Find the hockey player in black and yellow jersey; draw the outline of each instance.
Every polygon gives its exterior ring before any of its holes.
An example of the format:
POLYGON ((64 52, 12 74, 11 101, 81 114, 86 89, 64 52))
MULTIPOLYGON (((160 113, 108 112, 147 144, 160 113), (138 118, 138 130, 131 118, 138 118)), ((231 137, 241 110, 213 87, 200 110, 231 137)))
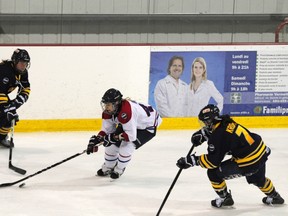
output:
POLYGON ((11 60, 5 60, 0 63, 0 144, 5 147, 10 147, 10 143, 7 139, 7 135, 10 130, 12 120, 18 121, 19 120, 17 112, 17 109, 27 101, 30 93, 30 84, 28 78, 28 69, 30 65, 30 57, 27 51, 23 49, 16 49, 12 55, 11 60), (14 99, 10 99, 8 95, 17 88, 18 86, 18 94, 14 99))
POLYGON ((232 206, 234 203, 230 192, 228 192, 225 180, 245 176, 248 183, 256 186, 267 196, 262 199, 263 203, 268 205, 273 204, 283 204, 284 200, 276 190, 271 180, 265 176, 266 162, 271 150, 264 143, 260 135, 251 132, 243 126, 237 123, 228 115, 219 115, 219 110, 217 106, 209 104, 200 111, 198 118, 203 127, 192 135, 191 141, 194 146, 198 146, 207 140, 208 146, 208 153, 197 156, 193 154, 187 157, 181 157, 176 164, 179 168, 186 169, 193 166, 200 166, 203 168, 207 169, 207 174, 214 190, 220 197, 211 201, 211 205, 218 208, 225 206, 232 206), (224 160, 225 155, 231 155, 231 159, 224 160))

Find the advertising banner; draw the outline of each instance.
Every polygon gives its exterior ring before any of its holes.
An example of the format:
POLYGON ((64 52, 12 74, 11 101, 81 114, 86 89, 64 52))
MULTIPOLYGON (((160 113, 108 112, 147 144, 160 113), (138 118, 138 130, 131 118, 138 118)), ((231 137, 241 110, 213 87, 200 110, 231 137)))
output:
POLYGON ((186 117, 197 116, 201 108, 210 103, 217 105, 223 114, 229 114, 232 116, 288 116, 288 46, 252 46, 225 46, 221 48, 208 46, 206 47, 192 46, 190 47, 155 47, 151 49, 150 66, 149 103, 158 109, 159 113, 164 117, 186 117))

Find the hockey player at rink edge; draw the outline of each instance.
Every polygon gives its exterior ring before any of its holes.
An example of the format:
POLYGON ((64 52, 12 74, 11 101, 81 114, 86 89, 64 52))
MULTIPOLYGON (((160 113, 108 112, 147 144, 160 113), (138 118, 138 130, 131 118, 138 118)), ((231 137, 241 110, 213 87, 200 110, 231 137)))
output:
POLYGON ((198 118, 203 127, 192 135, 191 141, 194 146, 198 146, 207 140, 208 148, 208 153, 197 156, 195 154, 185 157, 181 157, 176 164, 179 168, 184 169, 195 166, 200 166, 203 168, 207 169, 207 174, 213 188, 220 197, 211 201, 211 206, 218 208, 225 206, 232 206, 234 202, 230 191, 227 190, 226 180, 244 176, 249 184, 253 184, 261 190, 266 196, 262 200, 263 203, 268 205, 283 204, 284 200, 276 190, 272 182, 265 174, 266 162, 270 153, 270 148, 265 145, 260 135, 253 133, 243 126, 237 123, 228 115, 219 115, 219 110, 217 106, 209 104, 200 111, 198 118), (231 158, 223 161, 225 155, 231 155, 231 158))
POLYGON ((122 99, 123 96, 119 90, 112 88, 106 91, 101 100, 101 105, 103 110, 102 117, 102 127, 98 134, 91 137, 87 149, 87 154, 88 154, 98 151, 98 144, 103 142, 105 149, 104 159, 105 161, 102 166, 97 172, 97 176, 109 176, 113 179, 118 179, 123 173, 131 159, 134 151, 144 145, 156 135, 157 128, 161 123, 162 120, 157 111, 149 105, 135 102, 129 99, 122 99))
POLYGON ((28 69, 30 65, 30 57, 27 51, 23 49, 16 49, 12 55, 11 60, 5 60, 0 63, 0 144, 5 147, 10 148, 10 141, 7 140, 7 135, 11 128, 11 123, 14 118, 15 122, 19 121, 19 117, 17 113, 17 109, 21 106, 28 100, 30 92, 30 84, 28 78, 28 69), (17 95, 14 99, 10 99, 8 95, 9 94, 14 91, 18 87, 17 95))

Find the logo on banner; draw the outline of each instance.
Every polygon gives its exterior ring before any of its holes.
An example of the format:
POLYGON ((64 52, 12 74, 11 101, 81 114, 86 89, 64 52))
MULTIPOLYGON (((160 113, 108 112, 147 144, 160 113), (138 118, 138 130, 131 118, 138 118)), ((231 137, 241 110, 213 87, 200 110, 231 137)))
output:
POLYGON ((242 94, 239 92, 234 92, 230 94, 230 102, 233 104, 238 104, 242 102, 242 94))
POLYGON ((253 111, 254 111, 255 114, 259 114, 262 113, 262 106, 256 106, 253 111))

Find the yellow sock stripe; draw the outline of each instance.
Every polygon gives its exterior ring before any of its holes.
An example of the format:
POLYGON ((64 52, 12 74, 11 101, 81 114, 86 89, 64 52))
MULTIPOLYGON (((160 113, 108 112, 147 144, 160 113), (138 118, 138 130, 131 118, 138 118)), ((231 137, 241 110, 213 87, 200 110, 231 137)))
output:
POLYGON ((216 182, 211 182, 211 184, 214 190, 218 192, 221 191, 225 190, 227 187, 226 182, 224 181, 220 183, 216 182))
POLYGON ((261 188, 260 186, 259 188, 263 193, 268 194, 272 192, 274 188, 274 186, 272 182, 269 178, 266 178, 266 180, 265 185, 261 188))

